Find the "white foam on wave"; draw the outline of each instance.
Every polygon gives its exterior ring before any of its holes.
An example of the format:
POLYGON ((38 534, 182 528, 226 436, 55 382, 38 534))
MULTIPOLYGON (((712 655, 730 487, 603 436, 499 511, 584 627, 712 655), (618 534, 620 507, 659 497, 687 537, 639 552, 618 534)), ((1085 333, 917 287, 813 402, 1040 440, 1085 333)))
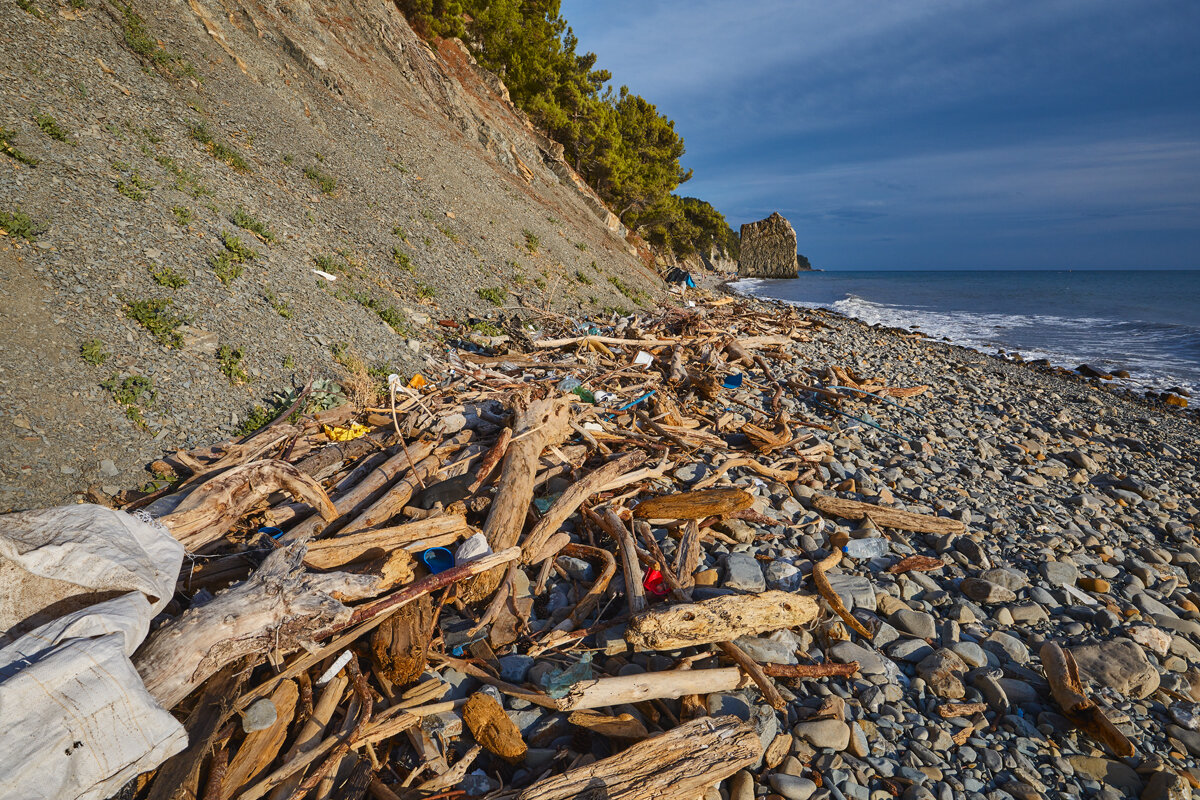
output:
MULTIPOLYGON (((1179 360, 1166 353, 1142 346, 1123 353, 1119 342, 1101 342, 1105 328, 1115 328, 1126 323, 1103 318, 944 311, 928 308, 882 304, 852 295, 831 303, 785 299, 797 307, 825 308, 869 324, 918 331, 930 337, 991 354, 1019 352, 1025 360, 1046 359, 1052 364, 1070 369, 1086 362, 1103 369, 1136 368, 1138 374, 1122 384, 1132 389, 1161 389, 1179 385, 1196 394, 1200 381, 1179 373, 1179 360), (1021 329, 1050 329, 1060 333, 1078 334, 1080 342, 1089 341, 1093 346, 1073 350, 1043 346, 1039 348, 1020 345, 1009 337, 1021 329)), ((769 296, 770 282, 756 279, 744 279, 731 285, 735 290, 748 295, 769 296)), ((1154 332, 1122 330, 1119 335, 1125 344, 1141 340, 1144 346, 1160 334, 1154 332)))
POLYGON ((738 293, 753 296, 759 296, 762 289, 766 284, 766 279, 750 278, 740 278, 729 283, 728 287, 738 293))

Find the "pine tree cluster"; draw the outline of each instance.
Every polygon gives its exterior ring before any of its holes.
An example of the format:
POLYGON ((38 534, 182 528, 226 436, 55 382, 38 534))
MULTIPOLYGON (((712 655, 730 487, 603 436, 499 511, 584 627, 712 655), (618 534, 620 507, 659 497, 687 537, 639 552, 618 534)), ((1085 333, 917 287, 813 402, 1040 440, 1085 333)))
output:
POLYGON ((656 247, 670 250, 680 256, 717 249, 736 258, 738 238, 719 211, 703 200, 673 195, 673 191, 692 176, 678 162, 685 152, 683 139, 675 130, 673 121, 658 112, 654 105, 624 86, 614 91, 609 71, 596 69, 596 54, 576 52, 578 40, 560 13, 560 0, 395 0, 418 34, 428 39, 458 37, 465 41, 481 65, 502 77, 514 103, 551 137, 563 145, 566 159, 627 225, 656 247))

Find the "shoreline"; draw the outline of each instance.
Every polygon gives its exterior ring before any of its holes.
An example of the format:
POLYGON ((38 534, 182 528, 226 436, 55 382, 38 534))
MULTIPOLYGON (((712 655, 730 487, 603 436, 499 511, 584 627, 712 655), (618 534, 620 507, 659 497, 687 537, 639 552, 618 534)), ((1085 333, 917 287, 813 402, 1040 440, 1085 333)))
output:
POLYGON ((1137 386, 1129 385, 1119 378, 1108 380, 1089 377, 1070 367, 1054 363, 1045 358, 1026 360, 1017 352, 1004 351, 997 347, 998 352, 988 352, 975 346, 956 342, 947 338, 936 338, 920 330, 872 323, 824 306, 806 306, 779 298, 757 295, 739 290, 734 284, 746 278, 735 277, 720 279, 713 288, 732 296, 760 302, 822 313, 860 325, 869 330, 885 331, 894 335, 918 337, 927 342, 951 347, 1000 361, 1013 366, 1021 366, 1039 375, 1052 375, 1067 379, 1076 379, 1147 408, 1200 421, 1200 402, 1194 402, 1195 396, 1174 395, 1169 389, 1153 389, 1144 384, 1137 386), (1170 406, 1165 400, 1170 395, 1184 400, 1188 404, 1182 408, 1170 406))

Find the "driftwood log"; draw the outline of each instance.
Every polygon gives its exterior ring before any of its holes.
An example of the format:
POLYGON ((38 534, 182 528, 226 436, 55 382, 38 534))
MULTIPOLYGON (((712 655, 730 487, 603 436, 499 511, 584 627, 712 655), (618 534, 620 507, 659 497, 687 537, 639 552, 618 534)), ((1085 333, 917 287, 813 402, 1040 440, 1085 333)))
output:
POLYGON ((967 526, 961 521, 945 517, 938 517, 900 510, 853 500, 823 495, 813 495, 811 499, 814 508, 825 514, 851 520, 862 520, 869 516, 874 523, 880 526, 920 533, 947 534, 965 532, 967 526))
POLYGON ((801 626, 815 620, 820 612, 816 599, 810 596, 778 591, 768 591, 760 594, 726 595, 690 604, 682 604, 656 608, 635 616, 629 621, 625 636, 626 641, 636 649, 669 650, 705 644, 732 641, 742 636, 801 626))
POLYGON ((713 489, 653 497, 643 501, 634 508, 634 516, 643 519, 697 519, 734 512, 748 508, 752 505, 753 499, 750 494, 740 489, 713 489))
POLYGON ((307 566, 318 569, 331 569, 366 558, 378 558, 399 550, 406 550, 405 545, 450 535, 450 542, 469 535, 471 529, 462 515, 451 515, 447 514, 392 527, 362 531, 309 542, 305 562, 307 566))
MULTIPOLYGON (((533 401, 518 417, 514 426, 514 434, 506 452, 495 496, 483 531, 493 551, 498 551, 517 545, 532 501, 540 454, 545 448, 563 442, 571 432, 569 405, 559 397, 533 401)), ((469 603, 485 599, 497 588, 502 576, 500 571, 494 570, 478 577, 465 588, 463 600, 469 603)))
POLYGON ((418 489, 424 486, 426 481, 436 474, 442 465, 442 460, 438 453, 434 453, 418 461, 410 472, 398 481, 383 495, 360 513, 339 528, 340 532, 347 534, 385 524, 405 507, 418 489))
POLYGON ((643 583, 643 573, 637 555, 637 548, 632 534, 624 522, 612 508, 605 508, 597 519, 618 545, 625 585, 625 592, 630 613, 635 615, 645 610, 648 604, 643 583))
POLYGON ((683 669, 586 680, 575 683, 563 698, 553 701, 553 707, 566 711, 600 708, 655 699, 676 699, 685 695, 700 695, 732 690, 743 685, 743 675, 736 667, 697 670, 683 669))
POLYGON ((186 750, 171 757, 160 766, 150 787, 147 800, 192 800, 199 795, 200 775, 204 760, 211 750, 232 711, 230 698, 236 696, 245 681, 245 671, 240 664, 232 664, 213 676, 198 695, 198 701, 184 722, 189 744, 186 750))
POLYGON ((294 716, 298 697, 298 689, 295 681, 285 681, 274 691, 269 699, 276 709, 277 716, 275 722, 266 729, 254 731, 248 734, 229 765, 222 782, 221 797, 225 800, 231 799, 242 786, 259 779, 268 769, 285 742, 294 716))
POLYGON ((243 656, 273 651, 285 653, 298 647, 309 631, 350 619, 352 611, 341 602, 372 597, 387 589, 378 578, 343 573, 309 574, 302 569, 305 547, 298 543, 273 552, 249 579, 232 587, 204 605, 192 608, 154 632, 136 653, 133 661, 151 695, 166 709, 172 708, 223 666, 243 656))
POLYGON ((522 544, 524 563, 533 563, 532 558, 539 553, 549 539, 563 524, 590 497, 619 476, 641 465, 646 456, 640 451, 632 451, 604 464, 567 488, 532 529, 522 544))
POLYGON ((570 800, 574 798, 603 798, 607 800, 694 800, 710 787, 757 761, 762 753, 761 743, 752 727, 732 716, 714 718, 704 717, 682 725, 662 735, 636 743, 618 754, 533 784, 516 796, 518 800, 570 800))
POLYGON ((360 438, 345 442, 331 442, 320 449, 296 462, 296 466, 300 471, 313 476, 318 475, 326 469, 340 462, 354 462, 366 455, 385 446, 395 438, 394 430, 390 427, 377 429, 360 438))
MULTIPOLYGON (((384 487, 388 486, 402 474, 411 469, 413 465, 433 452, 435 444, 432 440, 410 444, 366 475, 361 482, 333 499, 337 517, 348 515, 366 507, 384 487)), ((301 521, 281 537, 281 541, 290 542, 312 538, 323 531, 329 521, 314 515, 301 521)))
POLYGON ((251 509, 274 492, 285 491, 313 507, 320 518, 331 520, 337 516, 337 511, 320 485, 292 465, 281 461, 260 461, 236 467, 202 484, 184 499, 171 514, 160 519, 176 539, 189 551, 195 552, 220 539, 251 509))

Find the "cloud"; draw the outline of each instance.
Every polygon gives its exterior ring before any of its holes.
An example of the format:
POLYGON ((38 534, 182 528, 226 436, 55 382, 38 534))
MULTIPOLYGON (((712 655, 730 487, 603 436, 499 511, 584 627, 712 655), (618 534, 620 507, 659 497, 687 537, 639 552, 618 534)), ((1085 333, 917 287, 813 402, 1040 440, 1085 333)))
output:
POLYGON ((1134 262, 1149 256, 1194 265, 1200 231, 1200 107, 1193 101, 1200 60, 1192 32, 1200 27, 1200 3, 1184 0, 983 0, 970 4, 940 0, 879 3, 868 0, 745 0, 738 4, 710 0, 592 3, 566 0, 562 12, 575 26, 583 48, 599 52, 599 63, 674 119, 688 146, 684 164, 696 171, 685 192, 712 201, 736 224, 778 211, 795 216, 826 263, 848 263, 870 253, 870 265, 887 266, 891 246, 912 261, 945 257, 943 243, 954 240, 959 263, 996 258, 987 242, 1008 242, 1006 251, 1030 259, 1105 242, 1107 258, 1134 262), (1167 232, 1162 246, 1146 247, 1151 231, 1167 232))

